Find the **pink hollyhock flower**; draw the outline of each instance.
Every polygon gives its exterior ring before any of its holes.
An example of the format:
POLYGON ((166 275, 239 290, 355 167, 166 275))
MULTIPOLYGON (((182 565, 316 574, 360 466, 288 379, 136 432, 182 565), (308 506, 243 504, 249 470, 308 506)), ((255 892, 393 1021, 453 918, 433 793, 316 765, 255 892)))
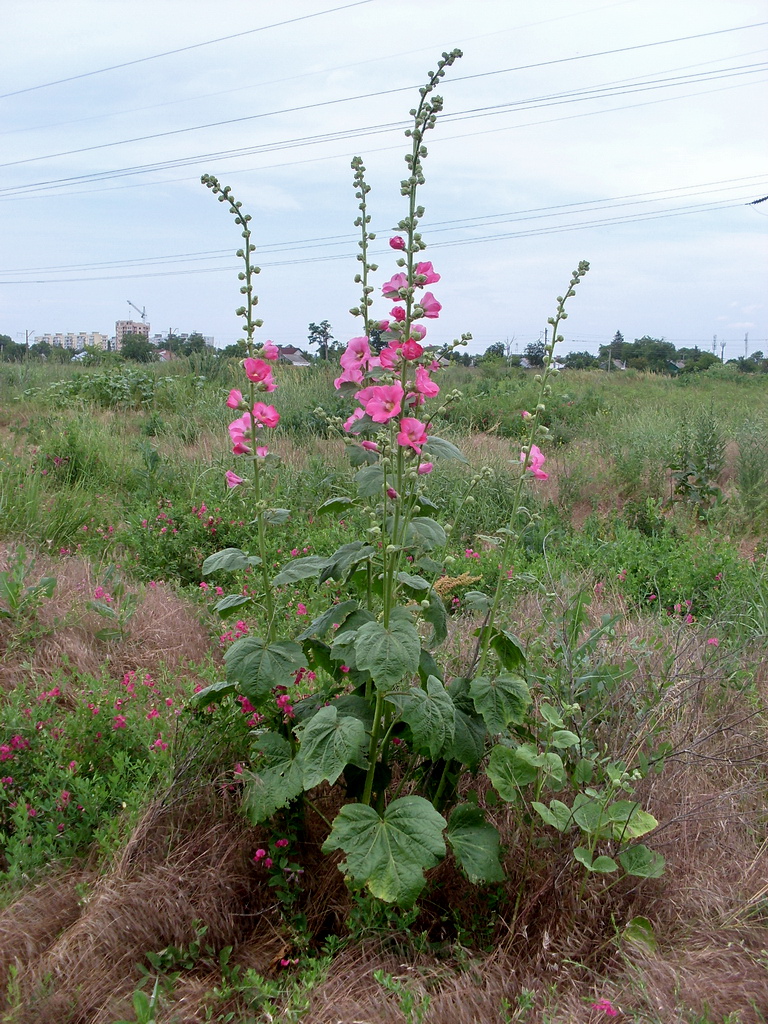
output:
POLYGON ((619 1012, 608 999, 602 998, 598 1002, 590 1004, 592 1009, 604 1012, 607 1016, 618 1016, 619 1012))
POLYGON ((280 416, 274 406, 268 406, 261 402, 256 402, 253 407, 253 415, 257 423, 259 423, 269 428, 275 428, 279 422, 280 416))
POLYGON ((433 463, 429 462, 426 462, 419 464, 417 471, 419 475, 427 475, 433 471, 433 463))
POLYGON ((426 427, 418 420, 411 417, 405 417, 400 420, 400 430, 397 437, 398 443, 402 446, 407 446, 412 448, 415 452, 420 453, 422 445, 427 441, 426 427))
POLYGON ((338 390, 345 383, 363 384, 363 373, 359 368, 355 367, 344 368, 344 372, 339 377, 334 380, 334 387, 338 390))
POLYGON ((520 414, 523 419, 526 419, 531 418, 532 414, 528 411, 526 410, 522 410, 520 414))
POLYGON ((373 421, 379 423, 386 423, 401 412, 404 393, 400 384, 372 386, 361 390, 354 396, 364 405, 366 414, 370 416, 373 421))
POLYGON ((426 292, 419 303, 424 312, 424 316, 428 318, 437 318, 442 307, 441 303, 437 301, 431 292, 426 292))
POLYGON ((411 336, 418 340, 422 340, 426 336, 427 330, 423 325, 419 324, 413 324, 411 327, 411 336))
POLYGON ((279 349, 273 342, 268 340, 264 345, 262 351, 263 358, 272 361, 276 361, 279 357, 279 349))
POLYGON ((399 348, 392 346, 388 346, 379 353, 380 366, 385 369, 393 369, 396 365, 400 357, 400 352, 399 348))
POLYGON ((379 452, 379 447, 377 443, 369 440, 361 441, 361 447, 367 450, 375 452, 379 452))
POLYGON ((232 389, 230 392, 226 402, 227 407, 233 409, 237 409, 244 405, 244 401, 242 393, 236 389, 232 389))
POLYGON ((421 263, 417 263, 415 270, 416 275, 422 276, 426 279, 422 284, 430 284, 438 282, 441 276, 433 270, 433 266, 431 262, 423 262, 421 263))
POLYGON ((260 359, 250 358, 243 359, 243 365, 247 378, 254 383, 271 383, 272 377, 272 367, 260 359))
POLYGON ((348 369, 364 369, 369 365, 372 355, 367 337, 358 337, 350 340, 344 352, 340 358, 340 363, 343 368, 348 369))
POLYGON ((256 453, 259 458, 265 458, 268 454, 269 451, 267 447, 261 446, 256 448, 256 453))
POLYGON ((245 479, 237 475, 237 474, 230 470, 225 473, 226 486, 231 489, 236 487, 244 483, 245 479))
POLYGON ((382 292, 385 298, 399 298, 400 289, 408 287, 408 280, 405 273, 399 273, 394 275, 391 279, 382 286, 382 292))
POLYGON ((228 428, 233 445, 233 450, 234 454, 249 454, 251 450, 247 443, 250 438, 250 434, 251 426, 253 421, 250 413, 246 412, 240 417, 230 423, 228 428))
MULTIPOLYGON (((530 450, 527 469, 538 479, 548 479, 548 474, 542 470, 542 466, 545 460, 545 456, 536 445, 533 445, 530 450)), ((524 465, 526 461, 526 456, 525 452, 521 452, 520 460, 524 465)))
POLYGON ((352 429, 353 425, 360 419, 364 417, 365 411, 363 408, 357 407, 343 425, 345 431, 348 432, 352 429))
POLYGON ((404 342, 401 350, 403 357, 407 360, 416 360, 422 356, 424 349, 416 340, 410 338, 404 342))
POLYGON ((404 250, 406 246, 405 240, 400 236, 395 236, 389 239, 389 244, 392 249, 397 250, 404 250))
POLYGON ((719 639, 716 637, 712 637, 707 640, 707 644, 710 645, 715 646, 715 647, 719 646, 719 639))
POLYGON ((426 397, 433 397, 439 394, 440 389, 438 385, 430 378, 429 373, 423 366, 417 366, 415 376, 415 387, 418 392, 426 397))
POLYGON ((389 320, 383 319, 375 323, 376 328, 381 334, 387 331, 389 327, 389 320))
POLYGON ((397 322, 401 322, 405 320, 406 316, 406 312, 403 306, 395 306, 391 311, 391 315, 393 319, 397 322))

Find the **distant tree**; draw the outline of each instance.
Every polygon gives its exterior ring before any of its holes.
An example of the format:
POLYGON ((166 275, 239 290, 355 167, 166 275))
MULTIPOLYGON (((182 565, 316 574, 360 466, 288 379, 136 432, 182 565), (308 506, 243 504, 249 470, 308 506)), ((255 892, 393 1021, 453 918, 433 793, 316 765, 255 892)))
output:
POLYGON ((204 352, 207 347, 204 336, 198 332, 194 332, 189 335, 184 344, 184 355, 190 355, 196 352, 204 352))
POLYGON ((10 336, 0 334, 0 360, 7 361, 19 362, 26 356, 27 352, 26 345, 14 342, 10 336))
POLYGON ((132 360, 140 362, 151 362, 157 358, 157 353, 155 349, 145 336, 141 334, 132 334, 130 333, 123 336, 120 352, 124 359, 132 360))
POLYGON ((505 357, 505 344, 502 342, 497 342, 488 347, 483 354, 482 359, 485 360, 503 360, 505 357))
POLYGON ((540 367, 544 365, 547 347, 543 340, 538 340, 527 345, 524 351, 524 356, 532 367, 540 367))
POLYGON ((53 353, 53 347, 47 342, 44 341, 35 343, 29 347, 28 352, 31 357, 47 359, 53 353))
POLYGON ((310 323, 308 328, 309 332, 308 339, 310 345, 318 346, 318 358, 326 361, 329 357, 329 349, 334 340, 332 333, 330 322, 324 319, 320 324, 310 323))
POLYGON ((702 351, 697 348, 692 349, 687 348, 677 350, 677 359, 685 362, 681 370, 684 374, 704 371, 713 365, 721 363, 717 356, 710 352, 702 351))
POLYGON ((597 357, 586 351, 580 352, 571 352, 566 355, 563 360, 564 367, 571 369, 587 369, 599 367, 599 361, 597 357))
POLYGON ((244 340, 241 340, 235 343, 228 345, 217 351, 218 356, 225 359, 234 358, 241 359, 247 357, 247 351, 244 340))

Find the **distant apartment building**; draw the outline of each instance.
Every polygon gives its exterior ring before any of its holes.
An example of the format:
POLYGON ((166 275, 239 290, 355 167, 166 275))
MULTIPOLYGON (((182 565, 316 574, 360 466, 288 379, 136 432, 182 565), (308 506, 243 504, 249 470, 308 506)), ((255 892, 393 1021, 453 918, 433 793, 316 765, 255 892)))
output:
POLYGON ((131 320, 118 320, 115 325, 115 337, 116 349, 120 350, 122 346, 122 342, 125 335, 142 335, 149 340, 150 324, 131 320))
POLYGON ((71 332, 69 333, 50 333, 46 334, 36 333, 35 338, 35 344, 43 343, 73 351, 81 351, 88 347, 104 349, 109 349, 111 340, 107 335, 97 332, 71 332))

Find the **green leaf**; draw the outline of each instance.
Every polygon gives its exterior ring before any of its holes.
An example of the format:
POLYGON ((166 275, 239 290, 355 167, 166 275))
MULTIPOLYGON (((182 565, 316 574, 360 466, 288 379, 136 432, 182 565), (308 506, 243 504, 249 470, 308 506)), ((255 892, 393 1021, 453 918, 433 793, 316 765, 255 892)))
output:
POLYGON ((428 596, 429 607, 421 610, 421 617, 432 626, 432 634, 428 641, 431 646, 440 645, 448 636, 447 623, 447 613, 443 600, 434 589, 430 589, 428 596))
POLYGON ((444 675, 433 655, 423 647, 420 653, 418 673, 422 684, 426 683, 428 677, 432 675, 444 681, 444 675))
POLYGON ((413 747, 419 752, 426 751, 431 759, 435 760, 453 743, 455 732, 455 710, 454 705, 442 682, 431 675, 427 681, 426 692, 418 686, 409 688, 405 693, 389 693, 386 699, 397 708, 401 719, 410 727, 413 739, 413 747))
POLYGON ((372 546, 364 544, 360 541, 355 541, 344 545, 328 558, 327 563, 319 577, 319 583, 323 583, 328 579, 343 580, 350 569, 369 558, 376 551, 372 546))
POLYGON ((518 798, 521 788, 535 781, 539 774, 539 768, 531 763, 532 753, 526 744, 514 749, 497 743, 492 750, 486 772, 489 778, 502 799, 508 802, 513 802, 518 798))
POLYGON ((320 556, 307 556, 290 561, 272 580, 273 587, 293 583, 305 579, 318 576, 328 563, 328 559, 320 556))
POLYGON ((642 844, 638 844, 620 853, 618 858, 621 865, 627 873, 633 876, 643 878, 659 878, 665 871, 665 858, 659 853, 651 850, 642 844))
POLYGON ((499 861, 500 839, 498 831, 490 824, 486 822, 482 810, 474 804, 461 804, 455 808, 449 820, 446 836, 452 848, 457 861, 466 873, 471 883, 478 884, 503 881, 505 876, 499 861))
POLYGON ((451 748, 446 754, 447 758, 458 761, 472 769, 476 768, 484 756, 487 733, 487 729, 482 718, 478 716, 467 714, 457 706, 455 710, 455 728, 454 741, 451 748))
POLYGON ((377 496, 381 491, 383 487, 385 477, 383 469, 380 465, 376 464, 364 467, 355 474, 354 478, 356 482, 359 496, 364 498, 377 496))
POLYGON ((290 519, 290 510, 282 508, 272 508, 264 510, 262 514, 264 522, 270 525, 282 525, 290 519))
POLYGON ((408 544, 415 544, 426 551, 444 547, 447 540, 445 532, 442 526, 434 520, 428 517, 413 517, 409 522, 406 535, 408 544))
POLYGON ((609 836, 610 823, 603 803, 580 793, 574 800, 572 811, 574 820, 585 833, 601 838, 609 836))
POLYGON ((356 468, 360 466, 373 463, 377 461, 378 457, 376 453, 363 448, 358 445, 347 445, 346 449, 349 460, 352 467, 356 468))
POLYGON ((342 512, 346 512, 350 510, 350 506, 356 506, 354 500, 348 497, 342 496, 338 496, 327 500, 318 507, 316 514, 319 515, 332 514, 342 512))
POLYGON ((105 602, 100 600, 90 600, 88 603, 88 608, 96 612, 101 616, 115 621, 118 617, 118 611, 105 602))
POLYGON ((365 885, 374 897, 406 908, 412 906, 425 883, 423 872, 437 864, 445 855, 445 845, 442 834, 447 822, 426 799, 416 796, 406 796, 393 801, 382 816, 374 809, 362 804, 346 804, 334 821, 331 833, 321 849, 326 854, 341 849, 347 856, 340 866, 357 884, 365 885))
POLYGON ((417 672, 421 647, 420 638, 410 615, 405 609, 395 608, 391 613, 388 629, 380 622, 365 623, 357 631, 354 647, 358 669, 368 671, 379 688, 390 689, 404 678, 417 672))
POLYGON ((226 548, 207 557, 203 563, 202 572, 204 576, 220 570, 231 571, 245 569, 252 565, 246 552, 236 548, 226 548))
MULTIPOLYGON (((649 952, 655 952, 658 945, 653 927, 649 919, 643 916, 636 916, 627 923, 622 933, 622 939, 636 944, 645 946, 649 952)), ((618 859, 621 863, 621 854, 618 859)))
POLYGON ((491 734, 503 733, 510 724, 522 724, 525 719, 526 709, 532 700, 525 680, 518 676, 503 672, 494 678, 477 677, 471 681, 470 690, 477 712, 482 715, 491 734))
POLYGON ((269 645, 259 637, 247 636, 235 641, 227 650, 224 657, 227 670, 227 680, 239 684, 240 691, 254 702, 269 693, 275 686, 292 684, 297 669, 308 666, 300 645, 292 642, 280 642, 269 645))
POLYGON ((359 718, 349 716, 339 717, 337 706, 322 707, 306 724, 298 729, 301 746, 299 758, 303 775, 303 786, 307 791, 326 779, 331 785, 335 783, 347 765, 351 763, 361 768, 368 768, 365 750, 367 746, 365 726, 359 718))
POLYGON ((112 629, 106 628, 96 632, 95 636, 99 640, 105 643, 108 643, 121 640, 123 637, 123 632, 119 629, 112 629))
POLYGON ((658 821, 649 813, 643 810, 637 802, 624 800, 611 804, 607 809, 607 817, 612 824, 613 836, 617 841, 624 841, 638 838, 650 832, 658 826, 658 821))
POLYGON ((464 595, 464 605, 466 610, 484 614, 489 611, 493 603, 491 598, 483 592, 475 590, 469 590, 464 595))
POLYGON ((580 737, 571 731, 564 729, 554 730, 550 738, 550 743, 555 747, 559 749, 564 749, 571 746, 580 746, 581 742, 580 737))
POLYGON ((594 765, 592 761, 583 757, 578 762, 574 770, 573 776, 574 782, 578 785, 588 785, 592 779, 594 769, 594 765))
POLYGON ((396 576, 397 581, 403 585, 408 590, 414 593, 422 592, 430 590, 431 584, 422 577, 409 574, 405 572, 398 572, 396 576))
POLYGON ((223 618, 233 615, 236 611, 244 605, 251 603, 251 597, 246 595, 238 594, 233 594, 226 596, 216 603, 214 609, 223 618))
POLYGON ((539 711, 543 719, 554 728, 559 729, 564 728, 564 722, 559 711, 554 707, 546 703, 542 703, 539 707, 539 711))
POLYGON ((295 638, 298 643, 315 636, 322 636, 334 625, 340 625, 349 614, 358 608, 358 603, 352 599, 331 606, 319 616, 312 621, 307 628, 295 638))
POLYGON ((490 646, 497 654, 504 668, 512 672, 518 673, 524 670, 526 663, 526 657, 525 650, 520 640, 514 634, 502 629, 494 632, 490 640, 490 646))
POLYGON ((588 849, 581 847, 576 847, 573 852, 574 858, 586 868, 589 872, 604 873, 609 873, 618 870, 618 865, 612 858, 605 856, 599 856, 593 859, 593 855, 588 849))
POLYGON ((535 801, 531 804, 540 816, 547 824, 561 832, 566 832, 572 823, 572 818, 571 809, 564 803, 558 800, 552 800, 548 808, 544 804, 535 801))
POLYGON ((278 810, 297 797, 304 789, 302 770, 297 760, 293 758, 290 745, 286 739, 272 732, 260 735, 254 746, 254 753, 263 755, 263 759, 256 770, 244 772, 244 808, 252 823, 256 824, 270 818, 278 810))
POLYGON ((190 707, 196 709, 201 707, 205 707, 211 704, 219 703, 228 696, 236 692, 236 683, 225 680, 210 685, 192 696, 188 703, 190 707))
POLYGON ((435 435, 430 435, 428 440, 422 448, 422 455, 456 460, 468 464, 468 460, 463 454, 455 445, 448 441, 435 435))

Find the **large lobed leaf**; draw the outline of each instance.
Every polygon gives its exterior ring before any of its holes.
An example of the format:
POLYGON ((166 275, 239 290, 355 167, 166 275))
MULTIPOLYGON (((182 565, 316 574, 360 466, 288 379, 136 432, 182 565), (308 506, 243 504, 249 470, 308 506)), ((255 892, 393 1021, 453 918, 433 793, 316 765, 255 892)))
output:
POLYGON ((455 706, 442 681, 431 675, 427 680, 426 691, 418 686, 411 687, 404 693, 389 694, 387 698, 398 709, 400 718, 410 726, 414 749, 419 753, 425 752, 434 760, 443 754, 446 749, 452 746, 455 733, 455 706))
POLYGON ((392 802, 382 816, 374 808, 361 804, 348 804, 343 807, 334 822, 331 833, 321 849, 326 853, 341 849, 347 856, 340 866, 357 884, 365 885, 376 898, 405 907, 412 906, 425 883, 424 871, 436 865, 445 855, 446 849, 442 834, 447 822, 425 798, 407 795, 392 802))
POLYGON ((308 666, 300 645, 292 642, 281 642, 269 644, 259 637, 246 636, 239 639, 228 648, 224 658, 227 671, 227 681, 239 683, 239 691, 252 700, 257 700, 267 694, 277 685, 289 685, 293 682, 297 669, 308 666))
POLYGON ((357 630, 354 645, 357 669, 369 672, 378 688, 388 689, 394 686, 404 678, 417 672, 421 647, 419 636, 411 616, 405 609, 395 608, 391 614, 388 628, 378 621, 365 623, 357 630))
POLYGON ((367 768, 366 749, 367 745, 365 724, 358 718, 350 716, 339 716, 337 706, 330 705, 322 708, 304 725, 298 729, 301 745, 299 759, 303 776, 303 787, 308 790, 325 780, 332 784, 336 782, 346 766, 351 763, 361 768, 367 768))
POLYGON ((457 861, 464 870, 472 883, 476 884, 502 881, 505 876, 499 860, 500 846, 500 837, 495 827, 485 821, 484 814, 480 808, 471 804, 463 804, 456 807, 451 815, 446 835, 457 861))

